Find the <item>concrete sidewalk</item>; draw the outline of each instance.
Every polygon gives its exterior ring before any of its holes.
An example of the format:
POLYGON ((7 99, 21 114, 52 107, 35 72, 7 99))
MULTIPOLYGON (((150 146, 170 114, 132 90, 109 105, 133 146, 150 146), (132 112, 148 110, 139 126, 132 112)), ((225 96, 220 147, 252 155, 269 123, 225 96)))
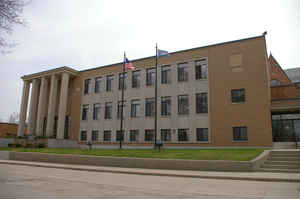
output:
POLYGON ((26 166, 30 166, 52 168, 78 170, 97 172, 121 173, 126 174, 149 175, 179 177, 200 178, 219 179, 242 180, 260 181, 279 182, 300 182, 300 173, 280 173, 258 172, 223 172, 201 171, 174 170, 145 169, 131 168, 109 167, 78 165, 59 164, 39 162, 16 161, 12 160, 0 160, 0 164, 21 165, 26 166))

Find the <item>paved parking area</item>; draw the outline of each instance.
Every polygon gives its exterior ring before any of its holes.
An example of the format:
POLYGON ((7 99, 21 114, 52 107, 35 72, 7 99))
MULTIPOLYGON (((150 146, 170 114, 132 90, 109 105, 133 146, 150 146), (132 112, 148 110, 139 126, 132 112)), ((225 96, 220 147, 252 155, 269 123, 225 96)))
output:
POLYGON ((243 198, 242 199, 281 198, 287 199, 292 198, 299 199, 300 193, 300 183, 267 182, 228 180, 192 178, 157 176, 151 176, 97 172, 80 171, 60 169, 0 164, 0 198, 3 199, 47 199, 60 198, 65 199, 69 198, 106 199, 113 198, 127 199, 169 198, 180 198, 231 199, 243 198))

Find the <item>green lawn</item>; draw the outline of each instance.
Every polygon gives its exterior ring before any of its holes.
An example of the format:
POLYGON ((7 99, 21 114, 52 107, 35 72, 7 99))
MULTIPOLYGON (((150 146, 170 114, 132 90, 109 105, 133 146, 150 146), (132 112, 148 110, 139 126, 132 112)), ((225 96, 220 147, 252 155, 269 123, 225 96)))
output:
POLYGON ((67 154, 94 155, 99 156, 106 156, 125 157, 148 158, 173 159, 179 159, 202 160, 226 160, 247 161, 252 160, 265 150, 260 148, 252 149, 165 149, 160 151, 152 149, 121 149, 123 150, 115 149, 94 149, 90 150, 84 149, 64 149, 42 148, 0 148, 0 150, 6 150, 22 152, 37 152, 44 153, 67 154))

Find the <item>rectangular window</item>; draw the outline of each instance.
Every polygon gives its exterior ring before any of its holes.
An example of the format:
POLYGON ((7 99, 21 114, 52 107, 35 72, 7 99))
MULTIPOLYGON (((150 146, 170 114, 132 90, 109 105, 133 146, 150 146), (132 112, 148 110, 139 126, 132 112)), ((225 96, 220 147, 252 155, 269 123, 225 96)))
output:
POLYGON ((131 103, 131 117, 139 117, 140 115, 140 100, 132 100, 131 103))
POLYGON ((146 72, 146 84, 147 86, 151 86, 155 84, 155 68, 150 68, 152 69, 147 69, 146 72))
POLYGON ((140 75, 140 71, 133 71, 132 74, 132 88, 140 88, 140 77, 141 79, 140 75))
POLYGON ((155 99, 153 98, 147 98, 145 101, 145 116, 154 116, 155 114, 155 99))
POLYGON ((196 133, 197 141, 209 142, 208 141, 209 137, 209 133, 208 128, 198 128, 196 129, 196 133))
POLYGON ((207 60, 203 59, 201 60, 199 60, 195 62, 195 73, 196 77, 194 78, 199 79, 207 79, 207 60))
POLYGON ((93 109, 93 120, 99 120, 100 118, 100 105, 101 104, 98 103, 94 104, 93 109))
POLYGON ((234 103, 238 103, 245 102, 245 89, 243 88, 241 89, 232 89, 231 92, 232 102, 234 103))
POLYGON ((106 141, 111 141, 111 131, 109 130, 105 130, 103 133, 103 140, 106 141))
POLYGON ((95 141, 93 142, 98 141, 99 131, 97 130, 93 130, 92 133, 92 141, 95 141))
POLYGON ((124 89, 128 88, 127 87, 127 73, 122 74, 124 73, 120 73, 119 76, 119 90, 121 90, 123 85, 123 79, 124 81, 124 89))
POLYGON ((207 93, 200 93, 196 94, 196 113, 208 113, 208 104, 207 93))
POLYGON ((188 63, 180 63, 182 64, 178 64, 178 82, 184 81, 188 81, 188 63))
POLYGON ((171 97, 161 97, 161 114, 162 116, 166 116, 171 115, 171 97))
POLYGON ((113 84, 114 76, 112 75, 110 75, 106 77, 106 91, 112 91, 113 89, 113 84))
POLYGON ((119 140, 124 141, 124 131, 122 131, 118 130, 117 132, 116 130, 116 141, 121 141, 119 140))
POLYGON ((84 94, 88 94, 89 93, 89 89, 91 81, 90 79, 86 79, 85 81, 84 79, 84 94))
POLYGON ((171 82, 171 66, 167 65, 169 66, 162 66, 161 69, 161 84, 170 84, 171 82))
POLYGON ((88 104, 84 104, 82 110, 82 120, 87 120, 88 118, 88 113, 89 105, 88 104))
POLYGON ((161 140, 165 142, 167 142, 171 141, 171 129, 161 129, 161 140))
MULTIPOLYGON (((119 101, 118 103, 117 118, 120 119, 121 119, 122 107, 122 101, 119 101)), ((123 104, 123 119, 125 116, 125 105, 126 101, 124 101, 123 104)))
POLYGON ((96 77, 95 80, 95 87, 94 92, 97 93, 101 92, 102 90, 102 78, 100 77, 96 77))
POLYGON ((184 141, 188 141, 188 129, 178 129, 178 140, 179 142, 184 141))
POLYGON ((248 141, 247 131, 247 127, 233 127, 233 140, 236 141, 248 141))
POLYGON ((178 98, 178 114, 189 114, 189 102, 188 95, 179 95, 178 98))
POLYGON ((150 141, 154 141, 154 137, 155 131, 151 129, 152 130, 147 129, 149 130, 145 130, 145 141, 150 142, 150 141))
POLYGON ((82 141, 86 141, 87 139, 87 131, 81 131, 80 140, 82 141))
POLYGON ((105 105, 105 119, 112 119, 112 102, 106 102, 105 105))
POLYGON ((139 139, 138 140, 139 130, 130 130, 130 142, 137 142, 139 139))

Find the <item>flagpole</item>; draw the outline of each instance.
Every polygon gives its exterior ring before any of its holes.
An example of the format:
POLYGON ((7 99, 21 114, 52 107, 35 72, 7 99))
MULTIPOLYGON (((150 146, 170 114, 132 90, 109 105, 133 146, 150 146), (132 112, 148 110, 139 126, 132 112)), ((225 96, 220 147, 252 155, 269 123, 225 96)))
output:
POLYGON ((123 65, 122 80, 122 87, 121 102, 121 113, 120 130, 119 145, 119 149, 122 149, 122 138, 124 138, 123 131, 123 116, 124 100, 124 82, 125 76, 124 78, 125 74, 125 62, 126 56, 124 51, 123 65))
POLYGON ((157 81, 158 83, 157 79, 157 75, 158 61, 157 53, 158 49, 157 46, 157 42, 156 44, 156 57, 155 61, 156 59, 155 75, 155 135, 154 140, 155 138, 154 144, 155 144, 154 148, 156 148, 157 140, 157 81))

